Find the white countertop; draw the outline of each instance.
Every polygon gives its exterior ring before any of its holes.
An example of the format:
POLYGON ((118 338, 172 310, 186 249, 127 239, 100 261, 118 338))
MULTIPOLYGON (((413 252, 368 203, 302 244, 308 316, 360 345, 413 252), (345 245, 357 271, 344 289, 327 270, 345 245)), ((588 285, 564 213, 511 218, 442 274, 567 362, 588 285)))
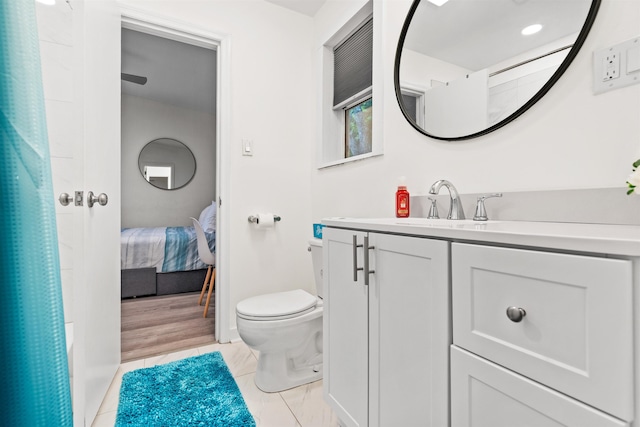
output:
POLYGON ((493 221, 479 222, 471 220, 457 220, 414 218, 324 218, 322 223, 330 227, 334 227, 408 235, 440 238, 458 241, 485 242, 571 251, 627 256, 640 256, 640 226, 632 225, 617 225, 541 222, 513 221, 493 221))

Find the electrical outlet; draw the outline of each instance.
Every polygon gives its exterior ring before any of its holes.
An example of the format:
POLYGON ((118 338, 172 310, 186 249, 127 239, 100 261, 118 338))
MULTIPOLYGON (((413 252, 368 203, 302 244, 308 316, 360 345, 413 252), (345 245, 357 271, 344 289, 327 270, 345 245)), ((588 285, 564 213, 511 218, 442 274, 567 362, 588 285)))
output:
POLYGON ((620 53, 616 51, 611 51, 603 60, 603 73, 602 80, 606 81, 614 79, 619 78, 620 74, 620 53))
POLYGON ((640 83, 640 36, 593 52, 593 92, 597 94, 631 85, 640 83))

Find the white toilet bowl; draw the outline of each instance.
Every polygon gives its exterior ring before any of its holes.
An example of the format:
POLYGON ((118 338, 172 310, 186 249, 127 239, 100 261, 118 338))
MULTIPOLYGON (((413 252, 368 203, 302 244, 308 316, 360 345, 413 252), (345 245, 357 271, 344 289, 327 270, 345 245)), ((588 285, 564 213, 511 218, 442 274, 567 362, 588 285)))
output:
MULTIPOLYGON (((240 336, 249 347, 260 352, 255 378, 256 386, 266 392, 277 392, 322 379, 322 322, 323 306, 320 291, 318 298, 303 290, 297 290, 260 295, 241 301, 236 308, 237 329, 240 336)), ((311 242, 314 267, 318 267, 317 278, 321 277, 321 240, 311 242)), ((321 289, 321 282, 317 287, 321 289)))

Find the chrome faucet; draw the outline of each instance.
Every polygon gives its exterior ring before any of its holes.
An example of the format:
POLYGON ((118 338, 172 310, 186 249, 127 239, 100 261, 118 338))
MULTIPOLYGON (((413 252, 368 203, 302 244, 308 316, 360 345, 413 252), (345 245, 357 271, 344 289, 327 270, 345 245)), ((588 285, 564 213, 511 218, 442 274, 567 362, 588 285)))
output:
POLYGON ((494 194, 484 195, 477 198, 477 202, 476 209, 473 219, 475 221, 487 221, 488 219, 484 202, 487 198, 502 197, 502 193, 496 193, 494 194))
POLYGON ((437 180, 431 187, 428 194, 436 195, 438 194, 442 186, 445 186, 449 192, 450 196, 450 207, 447 219, 458 220, 466 219, 465 217, 459 195, 454 185, 450 182, 446 180, 437 180))

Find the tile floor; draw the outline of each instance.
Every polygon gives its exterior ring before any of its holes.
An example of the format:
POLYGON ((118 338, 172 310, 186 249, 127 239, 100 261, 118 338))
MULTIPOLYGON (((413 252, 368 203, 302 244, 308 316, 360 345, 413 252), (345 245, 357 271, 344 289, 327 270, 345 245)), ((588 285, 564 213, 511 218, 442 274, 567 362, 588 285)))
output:
POLYGON ((338 419, 322 398, 322 380, 278 393, 264 393, 255 386, 254 379, 258 356, 242 342, 228 344, 213 344, 159 356, 123 363, 120 367, 103 401, 92 427, 114 427, 122 376, 125 372, 170 362, 214 351, 220 351, 236 381, 248 407, 256 422, 257 427, 312 427, 339 426, 338 419))

